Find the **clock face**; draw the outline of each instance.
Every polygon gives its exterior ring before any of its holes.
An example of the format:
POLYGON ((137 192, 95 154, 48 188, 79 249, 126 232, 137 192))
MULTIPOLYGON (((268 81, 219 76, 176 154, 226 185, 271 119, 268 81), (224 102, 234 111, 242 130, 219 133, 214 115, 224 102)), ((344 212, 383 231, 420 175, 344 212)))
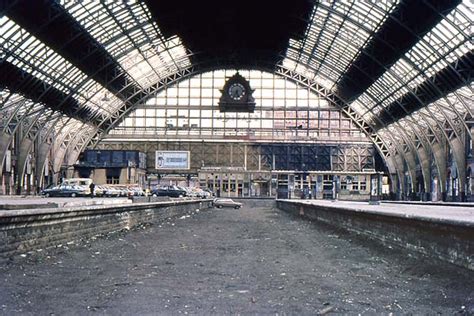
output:
POLYGON ((231 98, 236 101, 240 100, 244 97, 245 93, 245 89, 243 85, 239 83, 235 83, 229 86, 228 93, 231 98))

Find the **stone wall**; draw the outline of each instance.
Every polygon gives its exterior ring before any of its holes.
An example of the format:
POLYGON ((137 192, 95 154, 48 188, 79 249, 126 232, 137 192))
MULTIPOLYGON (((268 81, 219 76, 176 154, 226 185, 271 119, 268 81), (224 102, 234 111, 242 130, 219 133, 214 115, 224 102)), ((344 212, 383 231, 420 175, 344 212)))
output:
POLYGON ((137 225, 145 223, 151 223, 193 212, 197 209, 207 209, 212 201, 208 200, 198 201, 171 201, 151 203, 138 203, 118 205, 85 206, 81 207, 22 210, 0 211, 0 258, 6 258, 38 249, 50 247, 70 241, 119 230, 124 229, 129 229, 137 225))

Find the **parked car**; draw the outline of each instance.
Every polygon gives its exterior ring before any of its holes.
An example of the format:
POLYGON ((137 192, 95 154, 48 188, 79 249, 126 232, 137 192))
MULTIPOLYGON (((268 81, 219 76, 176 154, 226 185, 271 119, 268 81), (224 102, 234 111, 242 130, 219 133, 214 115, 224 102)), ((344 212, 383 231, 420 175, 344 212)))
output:
POLYGON ((200 188, 196 188, 195 191, 195 196, 203 199, 208 198, 212 197, 211 196, 209 192, 200 188))
POLYGON ((207 195, 207 199, 208 198, 215 196, 215 194, 212 190, 208 188, 204 188, 203 190, 208 193, 207 195))
POLYGON ((228 207, 232 207, 236 209, 238 209, 242 207, 242 203, 236 202, 231 199, 227 198, 216 198, 213 203, 215 207, 219 208, 228 207))
POLYGON ((107 186, 105 192, 105 196, 110 197, 117 197, 121 196, 121 190, 115 187, 107 186))
POLYGON ((128 190, 128 196, 144 196, 144 192, 142 188, 138 187, 130 187, 126 190, 128 190))
POLYGON ((186 190, 178 188, 177 186, 163 186, 152 191, 152 196, 159 196, 178 197, 183 197, 187 195, 187 194, 186 190))
POLYGON ((94 195, 98 197, 102 197, 105 196, 106 190, 107 192, 107 187, 106 187, 102 185, 96 185, 94 191, 94 195))
POLYGON ((60 184, 62 185, 52 187, 47 189, 45 189, 40 193, 43 195, 47 197, 71 197, 86 196, 90 195, 90 189, 84 186, 74 185, 70 185, 60 184))
POLYGON ((212 193, 207 190, 202 190, 201 197, 201 198, 206 199, 208 199, 212 197, 212 193))
POLYGON ((90 185, 93 181, 91 178, 65 178, 67 179, 63 179, 62 185, 75 185, 89 187, 90 185))
POLYGON ((205 198, 205 194, 203 190, 199 188, 195 188, 193 191, 193 194, 194 196, 202 199, 205 198))
POLYGON ((120 191, 120 195, 118 196, 125 197, 129 196, 129 191, 127 187, 123 185, 120 185, 115 187, 120 191))

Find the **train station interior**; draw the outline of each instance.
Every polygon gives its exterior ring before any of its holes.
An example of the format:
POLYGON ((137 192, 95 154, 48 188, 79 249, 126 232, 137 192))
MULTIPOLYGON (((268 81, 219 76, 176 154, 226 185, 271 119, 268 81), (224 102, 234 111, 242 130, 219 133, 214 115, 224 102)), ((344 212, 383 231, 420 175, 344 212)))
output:
MULTIPOLYGON (((213 190, 223 190, 232 196, 277 195, 271 190, 272 179, 302 177, 312 191, 319 183, 322 196, 324 176, 333 178, 340 172, 345 173, 331 184, 343 191, 366 194, 363 190, 344 189, 345 175, 356 179, 360 173, 384 176, 387 198, 403 200, 470 201, 473 189, 472 13, 469 1, 436 1, 324 2, 298 1, 289 5, 255 5, 246 0, 233 9, 209 1, 192 3, 182 8, 180 4, 166 1, 132 1, 100 4, 86 1, 5 1, 2 8, 1 119, 0 152, 1 194, 36 194, 49 185, 80 172, 81 164, 94 168, 82 155, 87 149, 103 152, 95 162, 107 159, 105 150, 137 151, 143 154, 145 163, 139 176, 122 180, 145 186, 158 178, 192 178, 204 186, 213 178, 213 190), (189 151, 190 168, 156 170, 155 156, 160 151, 189 151)), ((112 166, 139 167, 137 162, 125 157, 112 166)), ((296 182, 290 184, 290 191, 302 186, 296 182)))
MULTIPOLYGON (((215 199, 234 199, 241 210, 237 226, 252 220, 244 216, 253 209, 264 209, 260 225, 267 226, 266 216, 278 208, 292 226, 289 215, 339 225, 342 229, 387 243, 440 261, 462 270, 460 280, 474 271, 474 143, 473 26, 474 6, 471 0, 420 0, 342 1, 338 0, 250 1, 229 2, 212 0, 183 1, 131 0, 123 1, 9 0, 0 2, 0 237, 7 241, 0 249, 0 257, 10 258, 76 240, 179 216, 209 216, 195 211, 216 208, 215 199), (184 191, 178 198, 156 196, 163 187, 184 191), (84 191, 71 191, 65 183, 84 183, 84 191), (51 198, 53 189, 70 198, 51 198), (121 191, 126 198, 104 198, 121 191), (28 208, 28 219, 17 212, 28 208), (349 209, 366 215, 348 215, 349 209)), ((262 304, 255 295, 247 299, 254 308, 208 302, 190 314, 261 313, 317 314, 362 312, 362 306, 370 313, 474 312, 473 287, 466 285, 467 297, 451 289, 461 306, 430 310, 428 297, 423 309, 390 309, 347 303, 335 307, 322 301, 308 309, 298 309, 294 302, 281 308, 262 304)), ((161 314, 184 312, 176 306, 166 309, 98 309, 102 313, 161 314)), ((8 297, 0 312, 36 312, 8 297)), ((88 307, 56 312, 81 314, 93 311, 88 307)), ((234 220, 231 212, 215 216, 229 216, 225 223, 234 220)), ((43 306, 40 314, 56 310, 43 306)))

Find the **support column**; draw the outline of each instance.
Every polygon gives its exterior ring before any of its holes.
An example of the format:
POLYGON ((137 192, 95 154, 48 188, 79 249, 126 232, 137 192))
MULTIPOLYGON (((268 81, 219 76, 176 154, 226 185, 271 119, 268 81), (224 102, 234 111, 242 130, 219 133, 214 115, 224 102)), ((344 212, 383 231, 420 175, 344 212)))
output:
POLYGON ((8 150, 10 143, 12 138, 11 135, 5 134, 7 133, 0 132, 0 176, 2 176, 3 169, 6 151, 8 150))
MULTIPOLYGON (((466 179, 466 170, 465 147, 464 143, 458 138, 453 138, 450 142, 452 149, 453 154, 453 158, 456 162, 457 170, 458 187, 459 195, 457 198, 461 201, 465 201, 466 199, 465 189, 466 179)), ((452 197, 455 198, 457 197, 452 197)))
POLYGON ((433 155, 435 159, 437 169, 438 179, 438 185, 441 196, 437 199, 445 201, 447 196, 446 187, 447 174, 447 170, 446 149, 445 144, 435 143, 432 146, 433 155))
POLYGON ((247 153, 248 155, 247 150, 247 144, 245 144, 244 147, 244 170, 247 171, 247 153))
POLYGON ((17 149, 18 154, 17 167, 17 173, 16 194, 21 195, 19 194, 23 194, 22 189, 24 182, 24 178, 26 171, 26 165, 29 153, 30 147, 31 149, 32 141, 28 138, 24 138, 17 149))
POLYGON ((268 196, 270 196, 271 198, 272 194, 272 175, 270 171, 270 175, 269 188, 269 192, 268 196))
POLYGON ((50 145, 46 143, 39 143, 37 147, 36 158, 36 163, 35 176, 38 182, 38 186, 41 188, 45 185, 44 183, 44 179, 43 174, 45 173, 44 170, 49 167, 46 163, 47 159, 49 153, 50 145))

